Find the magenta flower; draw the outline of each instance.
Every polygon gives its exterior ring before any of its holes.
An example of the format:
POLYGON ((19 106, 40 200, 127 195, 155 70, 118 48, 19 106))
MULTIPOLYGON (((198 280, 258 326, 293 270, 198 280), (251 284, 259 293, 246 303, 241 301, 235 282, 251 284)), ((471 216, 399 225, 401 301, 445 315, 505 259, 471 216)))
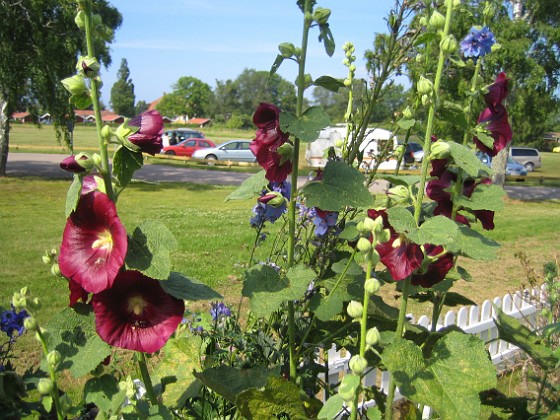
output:
POLYGON ((94 165, 92 159, 85 154, 81 153, 77 155, 72 155, 67 157, 60 163, 60 167, 64 170, 74 173, 83 173, 87 172, 92 169, 94 165))
POLYGON ((80 301, 87 304, 89 293, 76 282, 70 278, 69 283, 70 296, 69 299, 69 306, 71 307, 80 301))
POLYGON ((509 80, 504 72, 500 72, 495 81, 492 85, 488 86, 488 92, 484 96, 484 100, 488 108, 495 112, 495 107, 498 105, 502 105, 502 101, 506 98, 509 92, 509 80))
POLYGON ((115 205, 107 195, 97 191, 80 196, 77 208, 69 217, 65 228, 58 261, 61 273, 67 278, 74 281, 88 292, 97 293, 111 286, 117 274, 123 265, 127 250, 127 235, 124 227, 118 218, 115 205))
POLYGON ((375 219, 380 216, 383 218, 384 228, 389 229, 391 233, 389 241, 377 245, 375 249, 380 254, 380 260, 387 268, 392 277, 396 281, 402 280, 410 275, 421 266, 424 256, 420 246, 411 242, 405 237, 396 232, 389 223, 387 214, 385 210, 380 210, 370 209, 368 212, 368 217, 375 219))
POLYGON ((131 119, 128 123, 129 126, 139 127, 138 131, 132 135, 128 136, 128 140, 140 148, 142 152, 154 155, 160 152, 162 148, 163 120, 158 111, 153 110, 151 111, 147 111, 131 119))
MULTIPOLYGON (((446 253, 438 257, 437 261, 430 263, 424 273, 418 271, 411 276, 411 285, 420 286, 427 288, 432 287, 445 279, 446 276, 453 266, 454 262, 454 256, 450 253, 446 253)), ((441 254, 444 250, 442 246, 424 245, 426 256, 435 257, 441 254)))
POLYGON ((162 348, 173 333, 183 318, 184 310, 184 302, 166 293, 161 287, 159 282, 136 271, 124 271, 119 273, 112 287, 93 295, 92 303, 96 320, 96 330, 99 336, 110 345, 131 350, 149 353, 153 353, 162 348))
POLYGON ((272 182, 284 182, 292 170, 292 163, 290 159, 284 159, 278 151, 278 148, 289 141, 289 135, 280 131, 279 120, 280 109, 271 104, 265 103, 261 103, 253 115, 253 121, 257 128, 256 136, 250 144, 250 148, 255 156, 257 161, 266 171, 266 178, 272 182))

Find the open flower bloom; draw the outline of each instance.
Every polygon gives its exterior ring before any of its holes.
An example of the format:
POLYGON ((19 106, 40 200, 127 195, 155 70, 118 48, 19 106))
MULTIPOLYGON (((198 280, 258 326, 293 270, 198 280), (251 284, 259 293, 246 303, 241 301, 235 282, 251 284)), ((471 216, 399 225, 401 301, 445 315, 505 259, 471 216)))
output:
POLYGON ((499 104, 495 106, 495 111, 493 111, 489 108, 486 108, 480 115, 477 121, 478 124, 484 124, 487 131, 489 131, 494 140, 493 147, 490 148, 484 144, 476 137, 473 139, 478 149, 493 157, 501 150, 505 148, 512 138, 512 130, 508 120, 508 116, 505 107, 499 104))
POLYGON ((289 135, 280 131, 279 120, 280 109, 271 104, 265 103, 261 103, 255 112, 253 117, 253 121, 257 128, 256 136, 250 144, 250 148, 260 166, 264 168, 266 172, 266 178, 272 182, 284 182, 292 170, 292 164, 290 159, 285 159, 277 150, 289 140, 289 135))
POLYGON ((479 30, 478 28, 472 27, 468 35, 460 42, 460 50, 465 57, 472 57, 474 61, 479 57, 481 57, 491 52, 491 47, 496 42, 493 34, 487 26, 479 30))
POLYGON ((488 108, 495 113, 497 105, 502 105, 502 101, 506 98, 509 92, 509 80, 504 72, 500 72, 495 81, 492 85, 488 86, 488 92, 484 96, 484 100, 488 108))
MULTIPOLYGON (((420 286, 427 288, 432 287, 442 281, 453 266, 454 260, 453 254, 449 253, 445 253, 437 258, 437 260, 428 265, 426 270, 423 274, 419 271, 413 274, 411 278, 411 285, 420 286)), ((435 257, 443 252, 443 246, 425 245, 425 252, 427 256, 435 257)))
POLYGON ((117 274, 123 265, 127 250, 127 235, 124 227, 118 218, 115 205, 106 194, 96 191, 80 196, 76 210, 69 216, 64 232, 58 262, 62 275, 75 282, 88 292, 97 293, 111 286, 117 274))
POLYGON ((83 287, 73 280, 69 278, 69 288, 70 292, 69 303, 70 308, 80 301, 87 304, 89 294, 83 287))
POLYGON ((151 111, 147 111, 131 119, 128 123, 129 126, 139 127, 138 131, 132 135, 128 136, 128 140, 140 148, 142 152, 154 155, 160 152, 162 148, 163 120, 159 112, 153 110, 151 111))
POLYGON ((112 287, 94 295, 92 301, 96 322, 96 330, 99 336, 110 345, 131 350, 149 353, 154 353, 163 347, 183 319, 184 309, 184 302, 170 295, 164 291, 159 282, 136 271, 122 271, 117 277, 112 287))
POLYGON ((377 245, 375 249, 380 254, 380 260, 387 268, 392 277, 396 281, 402 280, 410 275, 421 266, 424 256, 421 247, 417 244, 411 242, 394 230, 389 223, 387 213, 383 210, 370 209, 367 216, 374 220, 381 215, 383 220, 384 228, 389 229, 391 233, 389 241, 377 245))

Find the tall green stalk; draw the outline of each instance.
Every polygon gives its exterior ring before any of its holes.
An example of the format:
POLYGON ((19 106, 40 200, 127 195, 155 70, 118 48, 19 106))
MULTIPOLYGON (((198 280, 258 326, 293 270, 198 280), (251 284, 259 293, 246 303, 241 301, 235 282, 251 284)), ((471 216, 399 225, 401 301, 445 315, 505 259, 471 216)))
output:
MULTIPOLYGON (((59 396, 59 391, 57 383, 57 379, 56 375, 55 368, 47 359, 47 362, 49 373, 50 378, 53 384, 53 390, 51 394, 57 415, 57 419, 60 420, 66 419, 65 418, 59 396)), ((47 358, 49 353, 46 342, 45 338, 39 327, 36 332, 38 340, 41 344, 45 358, 47 358)))

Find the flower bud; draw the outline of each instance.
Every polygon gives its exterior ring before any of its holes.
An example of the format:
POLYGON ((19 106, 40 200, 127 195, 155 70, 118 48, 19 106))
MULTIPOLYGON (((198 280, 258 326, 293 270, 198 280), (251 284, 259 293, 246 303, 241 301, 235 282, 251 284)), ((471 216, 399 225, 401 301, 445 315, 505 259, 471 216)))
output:
POLYGON ((61 354, 56 350, 52 350, 54 351, 49 352, 46 358, 49 365, 55 368, 57 367, 61 360, 61 354))
POLYGON ((38 325, 36 319, 32 316, 30 316, 25 318, 23 324, 25 329, 29 331, 35 331, 38 329, 38 325))
POLYGON ((450 156, 450 147, 448 143, 444 141, 439 140, 437 141, 431 145, 430 152, 430 158, 431 160, 436 159, 444 159, 450 156))
POLYGON ((349 374, 344 376, 342 380, 338 389, 338 394, 344 401, 348 402, 353 400, 356 392, 359 385, 359 377, 356 381, 356 376, 352 374, 349 374))
POLYGON ((270 206, 276 208, 278 208, 287 202, 285 198, 280 192, 274 191, 256 199, 259 201, 259 202, 270 206))
POLYGON ((109 139, 113 136, 113 132, 110 126, 108 125, 104 125, 101 131, 101 135, 103 139, 109 139))
POLYGON ((340 139, 338 139, 337 141, 336 139, 334 146, 338 148, 341 148, 344 144, 344 140, 340 139))
POLYGON ((291 43, 283 43, 279 44, 278 48, 282 57, 287 58, 288 58, 292 57, 295 53, 295 46, 291 43))
POLYGON ((413 118, 414 115, 413 112, 409 106, 407 106, 403 112, 403 116, 405 119, 409 119, 413 118))
POLYGON ((51 266, 51 274, 55 276, 59 277, 61 276, 61 272, 58 264, 56 263, 51 266))
POLYGON ((54 389, 54 385, 51 379, 45 378, 40 378, 37 387, 38 392, 42 395, 48 395, 52 393, 54 389))
POLYGON ((394 200, 399 203, 407 202, 410 198, 410 192, 408 188, 406 186, 402 185, 398 185, 394 187, 389 189, 387 193, 394 200))
POLYGON ((364 222, 362 221, 361 221, 357 223, 356 228, 360 233, 366 233, 368 232, 365 228, 364 222))
POLYGON ((372 245, 369 239, 368 239, 364 237, 360 237, 357 243, 357 248, 360 252, 365 253, 369 252, 371 249, 372 245))
POLYGON ((487 2, 483 10, 483 15, 486 21, 488 21, 492 19, 494 17, 495 13, 495 9, 493 4, 489 2, 487 2))
POLYGON ((47 264, 51 264, 52 262, 52 258, 50 256, 44 255, 43 254, 42 259, 43 263, 47 264))
POLYGON ((428 19, 424 16, 422 16, 419 21, 420 26, 426 26, 428 23, 428 19))
POLYGON ((38 310, 40 309, 42 305, 39 298, 34 298, 30 301, 28 301, 28 305, 29 309, 34 310, 38 310))
POLYGON ((445 25, 445 16, 438 12, 439 11, 434 11, 430 17, 428 24, 430 28, 438 30, 439 29, 443 29, 445 25))
POLYGON ((100 155, 96 153, 92 156, 92 158, 95 167, 101 167, 102 165, 102 159, 100 155))
POLYGON ((61 82, 68 92, 74 95, 78 96, 87 93, 87 87, 83 77, 79 75, 74 75, 74 76, 63 79, 61 82))
POLYGON ((27 307, 27 301, 25 297, 18 293, 15 293, 13 297, 12 298, 12 304, 14 307, 14 309, 18 311, 27 307))
POLYGON ((374 327, 368 330, 366 334, 366 343, 371 346, 372 346, 379 342, 380 338, 380 334, 378 328, 374 327))
POLYGON ((390 239, 391 234, 389 229, 382 229, 381 231, 377 232, 376 237, 378 243, 384 243, 389 241, 390 239))
POLYGON ((417 54, 415 57, 415 61, 418 63, 422 63, 424 59, 424 56, 421 54, 417 54))
POLYGON ((430 105, 431 101, 431 99, 429 95, 422 95, 421 100, 421 102, 423 106, 427 106, 430 105))
POLYGON ((92 170, 94 166, 94 162, 88 155, 83 153, 79 153, 79 154, 67 157, 60 163, 60 167, 65 170, 69 172, 76 173, 84 173, 88 172, 92 170))
POLYGON ((398 158, 400 158, 403 154, 405 150, 405 146, 401 144, 396 147, 394 151, 394 155, 398 158))
POLYGON ((352 84, 352 80, 349 78, 345 78, 343 82, 345 87, 350 87, 352 84))
POLYGON ((443 39, 442 39, 440 43, 440 47, 444 53, 450 54, 455 52, 456 51, 458 47, 458 43, 454 36, 450 34, 443 39))
POLYGON ((369 232, 373 232, 376 226, 376 224, 374 220, 368 217, 366 217, 363 221, 363 226, 364 230, 369 232))
POLYGON ((422 95, 428 95, 432 93, 433 91, 433 82, 428 79, 422 76, 421 76, 419 82, 418 80, 417 89, 418 93, 422 95))
POLYGON ((350 301, 347 307, 347 312, 350 317, 355 318, 361 318, 363 311, 363 304, 357 301, 350 301))
POLYGON ((90 78, 96 77, 99 73, 100 67, 98 60, 94 57, 85 56, 81 56, 78 60, 76 67, 78 74, 82 75, 83 77, 90 78))
POLYGON ((350 368, 354 374, 362 376, 367 368, 368 366, 367 360, 363 357, 359 355, 356 355, 352 356, 349 362, 349 366, 350 368))
POLYGON ((39 327, 36 332, 35 335, 36 340, 40 342, 48 340, 48 338, 50 334, 47 330, 41 327, 39 327), (40 330, 40 335, 39 333, 40 330))
POLYGON ((313 20, 319 24, 321 25, 327 23, 331 13, 331 9, 321 8, 323 7, 318 7, 314 10, 313 15, 313 20))
POLYGON ((366 292, 370 295, 372 295, 378 292, 381 286, 381 285, 378 279, 374 278, 370 278, 366 280, 364 287, 366 292))
POLYGON ((79 10, 77 14, 76 15, 74 20, 79 29, 85 29, 85 14, 83 10, 79 10))

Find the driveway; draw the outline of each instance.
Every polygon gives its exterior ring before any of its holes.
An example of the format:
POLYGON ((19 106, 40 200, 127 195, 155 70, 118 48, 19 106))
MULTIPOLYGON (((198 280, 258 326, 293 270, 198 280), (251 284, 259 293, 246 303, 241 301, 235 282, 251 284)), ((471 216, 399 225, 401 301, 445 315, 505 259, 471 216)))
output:
MULTIPOLYGON (((252 174, 226 171, 197 169, 175 166, 148 164, 135 173, 135 178, 148 181, 163 182, 188 182, 204 184, 229 185, 238 185, 252 174)), ((14 177, 36 176, 50 178, 72 180, 72 175, 60 168, 59 163, 68 155, 56 154, 18 153, 10 153, 8 156, 7 175, 14 177)), ((526 201, 539 201, 553 199, 560 199, 560 188, 544 187, 529 187, 516 185, 504 187, 510 198, 526 201)), ((384 184, 380 183, 375 186, 375 191, 381 192, 384 184)), ((303 184, 307 179, 301 176, 298 183, 303 184)))

